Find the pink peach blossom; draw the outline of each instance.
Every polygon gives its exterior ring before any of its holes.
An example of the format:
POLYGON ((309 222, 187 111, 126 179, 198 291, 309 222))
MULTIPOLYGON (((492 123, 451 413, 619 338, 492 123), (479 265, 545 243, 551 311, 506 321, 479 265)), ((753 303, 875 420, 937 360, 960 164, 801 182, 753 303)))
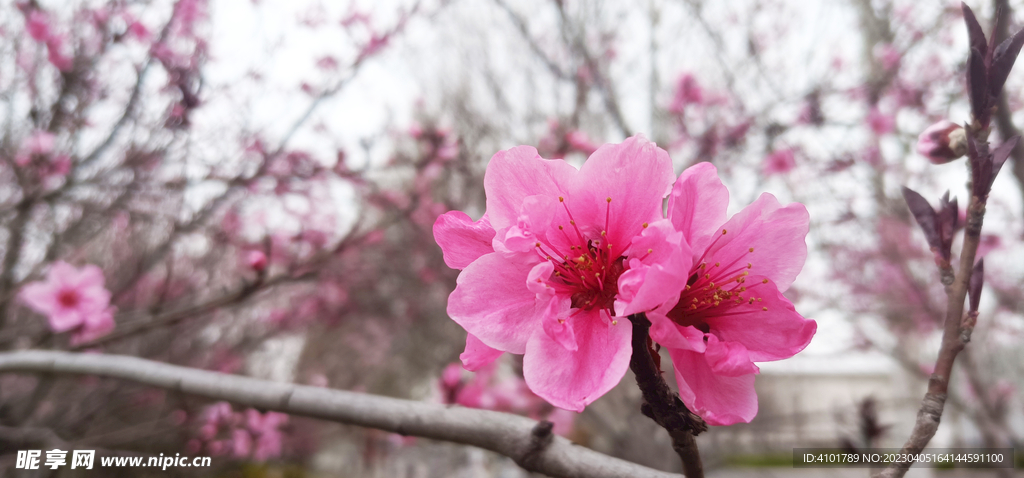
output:
POLYGON ((805 207, 797 203, 783 206, 770 194, 763 194, 752 204, 726 220, 729 193, 717 176, 716 168, 709 163, 701 163, 684 171, 676 183, 669 201, 668 214, 673 226, 684 234, 692 249, 693 261, 688 273, 688 282, 678 299, 647 314, 652 323, 651 338, 668 349, 672 358, 681 398, 688 407, 714 426, 750 421, 757 413, 757 398, 753 386, 758 367, 752 362, 781 360, 796 354, 808 344, 816 329, 816 322, 802 318, 782 294, 791 284, 802 267, 807 254, 804 238, 808 230, 809 217, 805 207))
POLYGON ((792 149, 787 148, 771 152, 764 160, 762 167, 762 173, 766 176, 777 174, 783 174, 788 172, 796 167, 795 155, 792 149))
POLYGON ((676 88, 674 97, 669 107, 670 113, 680 114, 684 112, 687 105, 694 104, 701 104, 704 100, 703 90, 693 75, 688 72, 679 78, 676 88))
POLYGON ((113 327, 112 309, 109 305, 111 294, 104 286, 104 277, 99 267, 91 264, 79 269, 59 260, 48 271, 46 280, 27 284, 20 293, 21 300, 34 310, 47 316, 51 329, 57 333, 77 329, 71 340, 76 344, 88 341, 108 333, 113 327))
POLYGON ((267 265, 267 257, 262 251, 256 250, 249 250, 246 255, 246 263, 251 270, 258 272, 264 271, 267 265))
POLYGON ((475 222, 461 212, 446 213, 436 220, 433 232, 448 265, 462 270, 448 304, 448 314, 487 348, 466 347, 470 359, 485 359, 499 351, 523 355, 524 378, 531 391, 558 407, 579 411, 617 384, 629 366, 631 329, 625 315, 647 311, 677 298, 686 281, 691 254, 683 238, 662 215, 662 201, 672 186, 672 165, 667 153, 639 135, 619 144, 605 145, 596 150, 579 170, 561 160, 543 160, 534 148, 522 146, 495 154, 487 168, 484 181, 487 209, 485 218, 475 222))
POLYGON ((48 15, 43 11, 36 9, 32 9, 28 14, 26 20, 26 28, 30 36, 37 41, 45 41, 50 35, 50 20, 48 15))
POLYGON ((893 131, 895 126, 894 118, 881 112, 877 107, 873 107, 868 111, 867 120, 869 126, 876 135, 882 135, 887 134, 893 131))

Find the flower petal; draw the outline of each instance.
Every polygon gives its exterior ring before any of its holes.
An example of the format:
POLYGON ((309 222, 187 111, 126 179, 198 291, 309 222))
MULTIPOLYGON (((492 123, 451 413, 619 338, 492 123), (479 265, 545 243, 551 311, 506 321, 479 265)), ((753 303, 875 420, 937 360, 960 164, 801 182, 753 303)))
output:
POLYGON ((631 328, 628 322, 611 325, 610 319, 605 313, 596 311, 581 311, 569 321, 577 339, 578 349, 571 352, 542 332, 535 333, 528 342, 523 361, 523 372, 526 383, 533 392, 557 407, 579 411, 615 386, 621 379, 628 368, 631 352, 631 328))
POLYGON ((670 303, 646 314, 651 323, 650 336, 655 342, 667 348, 703 352, 707 349, 703 339, 705 334, 692 326, 680 326, 667 317, 664 313, 673 308, 675 303, 670 303))
POLYGON ((536 195, 525 198, 520 209, 520 213, 515 224, 509 227, 502 238, 505 246, 509 250, 522 252, 533 250, 539 239, 545 236, 550 225, 558 210, 559 200, 553 196, 536 195))
POLYGON ((707 162, 702 162, 688 168, 680 175, 673 188, 668 203, 668 217, 676 229, 682 232, 696 255, 701 254, 720 231, 720 227, 726 220, 727 209, 729 202, 729 192, 718 177, 715 166, 707 162))
POLYGON ((723 235, 707 250, 706 257, 709 262, 719 261, 724 264, 736 262, 753 264, 750 273, 770 278, 781 291, 785 291, 792 283, 803 266, 807 255, 805 239, 809 226, 809 215, 803 204, 795 203, 782 207, 773 195, 764 193, 753 203, 732 217, 722 228, 728 231, 723 235))
POLYGON ((447 312, 453 320, 490 347, 512 353, 521 354, 526 350, 527 341, 533 332, 540 329, 540 314, 546 302, 539 305, 534 293, 526 287, 527 276, 534 265, 517 261, 511 261, 496 252, 482 256, 467 266, 458 277, 456 288, 449 297, 447 312))
POLYGON ((752 361, 771 361, 789 358, 805 348, 812 338, 816 330, 816 322, 802 317, 795 309, 791 302, 782 295, 770 280, 766 283, 758 283, 765 279, 751 275, 747 283, 756 285, 748 288, 747 297, 761 299, 751 304, 746 302, 730 309, 730 315, 723 317, 710 317, 705 319, 710 328, 710 332, 722 340, 742 344, 747 350, 752 361))
MULTIPOLYGON (((573 180, 570 206, 577 222, 606 230, 608 243, 612 244, 612 258, 621 255, 634 237, 640 233, 643 224, 656 221, 662 218, 663 198, 669 193, 674 177, 671 160, 667 152, 640 135, 636 135, 619 144, 607 144, 602 146, 589 157, 573 180)), ((588 231, 595 234, 602 231, 588 231)))
POLYGON ((755 375, 749 374, 736 377, 728 377, 714 373, 702 353, 670 349, 681 399, 689 409, 703 418, 708 424, 720 426, 750 421, 756 414, 758 407, 757 398, 754 387, 755 375))
POLYGON ((59 308, 57 301, 57 294, 58 292, 56 284, 41 281, 27 284, 21 290, 19 297, 23 302, 37 312, 45 315, 49 315, 59 308))
POLYGON ((535 195, 547 195, 556 198, 560 196, 568 196, 566 188, 571 178, 577 174, 577 170, 563 160, 547 160, 540 157, 534 148, 527 146, 520 146, 504 151, 500 151, 493 156, 485 172, 484 182, 487 214, 494 229, 500 230, 516 224, 524 198, 535 195))
POLYGON ((504 352, 490 347, 485 344, 472 334, 468 334, 467 337, 465 350, 460 356, 464 369, 472 371, 476 371, 493 362, 504 352))
POLYGON ((691 252, 681 233, 676 231, 668 220, 661 220, 649 224, 640 235, 632 239, 627 255, 630 269, 619 277, 619 296, 615 303, 616 316, 624 316, 651 310, 667 302, 677 300, 680 293, 686 285, 691 264, 691 252))
POLYGON ((433 233, 435 240, 442 250, 445 263, 452 269, 464 269, 473 261, 486 254, 494 252, 491 243, 495 233, 488 220, 486 215, 474 223, 468 215, 460 211, 451 211, 438 217, 433 226, 433 233))
POLYGON ((735 342, 723 342, 712 334, 708 334, 705 358, 714 373, 725 376, 732 377, 759 373, 759 368, 751 362, 747 349, 742 344, 735 342))
POLYGON ((80 311, 76 309, 58 308, 48 315, 48 321, 52 331, 56 333, 61 333, 72 329, 82 324, 85 319, 80 311))

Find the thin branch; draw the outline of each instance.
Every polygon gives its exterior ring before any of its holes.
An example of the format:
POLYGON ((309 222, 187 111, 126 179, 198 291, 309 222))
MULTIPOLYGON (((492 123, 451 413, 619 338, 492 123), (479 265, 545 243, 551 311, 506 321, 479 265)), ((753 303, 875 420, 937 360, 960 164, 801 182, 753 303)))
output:
POLYGON ((366 394, 262 380, 171 365, 129 356, 42 351, 0 352, 0 372, 51 373, 65 375, 92 375, 120 379, 217 400, 224 400, 245 406, 383 430, 408 436, 416 436, 476 446, 510 457, 524 469, 554 477, 591 478, 647 477, 678 478, 678 475, 647 468, 576 445, 565 438, 544 434, 545 425, 524 417, 498 412, 440 405, 366 394))
POLYGON ((642 413, 667 430, 672 440, 673 448, 682 460, 686 478, 704 478, 703 469, 700 455, 695 440, 695 435, 707 430, 707 426, 701 418, 687 409, 676 393, 671 391, 661 374, 660 367, 654 362, 654 351, 650 350, 649 331, 651 324, 644 313, 629 316, 632 326, 632 352, 630 367, 643 394, 644 402, 641 407, 642 413))
MULTIPOLYGON (((956 357, 969 341, 977 315, 964 317, 964 306, 977 251, 986 206, 985 199, 972 195, 967 210, 967 217, 958 273, 948 296, 941 346, 932 375, 929 380, 928 389, 921 406, 911 435, 901 449, 901 454, 919 454, 929 442, 937 431, 948 395, 949 382, 956 357)), ((881 478, 899 478, 905 475, 912 463, 894 463, 875 476, 881 478)), ((987 155, 987 142, 978 147, 985 150, 976 154, 987 155)), ((987 131, 975 132, 983 142, 987 131)))

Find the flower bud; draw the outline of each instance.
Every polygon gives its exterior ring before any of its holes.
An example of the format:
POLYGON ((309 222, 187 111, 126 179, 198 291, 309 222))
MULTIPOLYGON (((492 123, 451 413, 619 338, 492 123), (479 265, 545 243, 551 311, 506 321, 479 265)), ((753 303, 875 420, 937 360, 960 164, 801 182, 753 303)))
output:
POLYGON ((917 146, 918 153, 929 158, 933 164, 944 164, 962 157, 967 151, 967 143, 966 132, 962 127, 947 120, 943 120, 929 127, 919 135, 917 146))
POLYGON ((267 267, 267 260, 266 256, 262 251, 256 250, 248 251, 246 258, 247 265, 256 272, 261 272, 267 267))

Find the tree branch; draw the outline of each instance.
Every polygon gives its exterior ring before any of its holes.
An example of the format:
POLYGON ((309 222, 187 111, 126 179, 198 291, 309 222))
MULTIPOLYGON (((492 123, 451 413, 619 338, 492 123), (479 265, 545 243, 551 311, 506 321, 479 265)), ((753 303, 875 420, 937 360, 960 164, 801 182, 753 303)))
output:
MULTIPOLYGON (((939 425, 948 393, 949 382, 956 357, 970 340, 976 316, 964 316, 964 306, 976 257, 986 205, 985 199, 972 195, 967 208, 967 217, 958 273, 947 298, 947 307, 940 350, 937 357, 934 371, 929 380, 928 389, 924 398, 911 434, 901 450, 901 454, 919 454, 933 437, 939 425)), ((912 464, 911 462, 892 464, 875 476, 881 478, 899 478, 905 475, 912 464)), ((987 131, 974 132, 982 142, 987 131)), ((984 152, 978 154, 987 154, 987 143, 985 143, 984 152)))
POLYGON ((630 367, 643 394, 644 402, 641 408, 642 413, 653 420, 668 431, 673 443, 673 448, 682 460, 685 474, 688 478, 704 478, 703 469, 700 455, 695 440, 695 435, 707 430, 707 426, 701 418, 687 409, 685 405, 669 387, 662 376, 659 365, 653 360, 655 352, 650 350, 649 334, 650 322, 644 313, 628 316, 633 326, 632 339, 632 352, 630 367))
POLYGON ((165 364, 135 357, 31 350, 0 354, 0 372, 16 372, 90 375, 127 380, 156 387, 257 408, 383 430, 391 432, 476 446, 510 457, 525 469, 554 477, 581 478, 643 477, 678 478, 678 475, 656 470, 605 455, 572 443, 563 437, 552 436, 549 443, 543 436, 543 424, 527 418, 499 412, 454 407, 359 393, 268 381, 165 364))

